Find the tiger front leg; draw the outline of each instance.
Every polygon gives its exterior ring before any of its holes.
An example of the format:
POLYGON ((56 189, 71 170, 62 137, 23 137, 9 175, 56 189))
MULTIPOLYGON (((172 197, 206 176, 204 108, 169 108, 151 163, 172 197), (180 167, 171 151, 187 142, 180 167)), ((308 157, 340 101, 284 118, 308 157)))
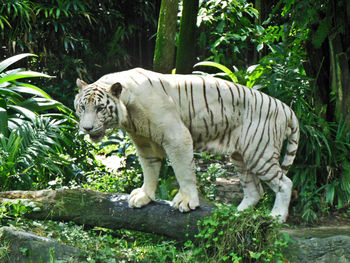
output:
POLYGON ((161 165, 161 158, 154 151, 151 144, 144 140, 140 138, 134 137, 131 136, 137 151, 139 159, 143 172, 144 182, 141 188, 134 189, 130 194, 128 199, 129 207, 134 208, 139 208, 144 206, 151 202, 155 197, 161 165))
POLYGON ((195 170, 193 158, 193 148, 192 139, 191 135, 187 129, 180 132, 178 132, 176 136, 169 140, 163 145, 165 150, 174 170, 176 178, 179 184, 180 188, 178 192, 172 201, 173 207, 177 208, 181 212, 187 212, 196 209, 199 205, 199 200, 196 182, 195 170))

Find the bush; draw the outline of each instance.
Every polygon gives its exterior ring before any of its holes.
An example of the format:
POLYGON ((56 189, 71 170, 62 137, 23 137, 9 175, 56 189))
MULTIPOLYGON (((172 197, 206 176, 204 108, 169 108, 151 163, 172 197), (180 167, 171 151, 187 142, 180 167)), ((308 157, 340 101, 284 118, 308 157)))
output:
POLYGON ((88 147, 83 146, 82 138, 77 135, 76 122, 72 115, 72 111, 60 103, 54 100, 45 92, 32 84, 19 82, 21 78, 40 77, 50 77, 41 73, 29 71, 20 68, 4 71, 16 62, 33 54, 23 54, 8 58, 0 63, 0 179, 1 190, 18 189, 29 189, 33 188, 40 189, 57 183, 63 185, 74 179, 78 179, 79 171, 86 167, 93 158, 89 154, 88 147), (48 110, 55 111, 48 114, 48 110))
POLYGON ((210 218, 206 218, 199 222, 199 232, 194 242, 188 241, 185 245, 193 250, 193 257, 199 262, 275 262, 279 260, 283 260, 282 250, 286 247, 289 240, 289 235, 280 235, 279 230, 281 229, 281 225, 277 223, 275 219, 265 214, 264 210, 256 209, 251 209, 239 212, 233 207, 227 207, 223 206, 215 210, 214 214, 210 218))

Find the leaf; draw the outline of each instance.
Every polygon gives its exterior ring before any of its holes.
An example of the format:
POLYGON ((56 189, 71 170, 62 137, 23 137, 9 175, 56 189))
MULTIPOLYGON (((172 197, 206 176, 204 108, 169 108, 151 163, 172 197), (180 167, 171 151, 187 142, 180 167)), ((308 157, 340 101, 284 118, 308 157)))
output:
POLYGON ((8 108, 10 108, 14 110, 20 114, 33 121, 34 121, 34 120, 36 116, 36 114, 32 111, 26 108, 20 106, 14 105, 8 105, 8 108))
POLYGON ((5 61, 0 62, 0 73, 5 69, 14 63, 26 57, 31 56, 36 56, 36 55, 29 53, 26 53, 22 54, 16 55, 4 60, 5 61))
POLYGON ((333 182, 332 184, 328 184, 327 188, 326 189, 326 201, 332 205, 333 205, 335 193, 335 188, 333 182))
POLYGON ((247 73, 250 74, 258 67, 260 66, 260 64, 256 64, 256 65, 249 66, 247 70, 247 73))
POLYGON ((257 45, 257 51, 260 52, 264 47, 264 45, 265 44, 261 43, 257 45))
POLYGON ((232 81, 237 83, 238 81, 238 80, 234 73, 229 69, 225 66, 221 64, 215 62, 209 61, 202 61, 204 62, 200 62, 194 65, 194 67, 201 66, 208 66, 217 68, 224 72, 230 77, 232 81))
POLYGON ((5 109, 1 107, 0 108, 0 134, 3 134, 6 138, 8 134, 8 120, 7 113, 6 109, 5 109))
POLYGON ((19 104, 19 106, 23 107, 32 111, 35 112, 43 111, 55 108, 61 106, 62 106, 62 104, 54 100, 43 98, 30 98, 26 100, 19 104))
POLYGON ((20 100, 24 98, 21 95, 14 91, 10 88, 0 88, 0 95, 5 95, 5 97, 11 97, 12 99, 14 98, 18 100, 20 100))
POLYGON ((23 78, 40 77, 53 78, 53 77, 46 74, 32 71, 24 71, 11 75, 13 74, 11 74, 5 76, 0 79, 0 84, 6 82, 12 81, 23 78))
POLYGON ((41 97, 44 97, 48 99, 52 99, 45 91, 33 85, 26 83, 17 83, 21 86, 15 86, 9 87, 9 89, 22 93, 28 94, 41 97))
POLYGON ((332 26, 331 17, 327 16, 320 22, 316 32, 313 37, 312 42, 315 48, 320 48, 323 43, 329 34, 331 30, 332 26))

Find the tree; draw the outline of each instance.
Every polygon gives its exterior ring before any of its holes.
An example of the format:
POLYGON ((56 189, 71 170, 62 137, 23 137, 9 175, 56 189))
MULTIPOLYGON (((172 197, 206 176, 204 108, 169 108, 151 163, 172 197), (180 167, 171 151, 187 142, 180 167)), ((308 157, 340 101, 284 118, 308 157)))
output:
POLYGON ((179 42, 176 59, 176 73, 181 74, 187 73, 191 73, 195 60, 196 33, 196 27, 197 15, 199 7, 199 0, 183 0, 183 6, 182 15, 180 23, 179 42))
POLYGON ((175 46, 175 39, 177 19, 178 1, 176 0, 162 0, 160 9, 157 36, 153 65, 153 69, 158 72, 163 73, 170 73, 174 66, 175 46))
MULTIPOLYGON (((349 52, 350 40, 348 32, 350 31, 350 2, 345 0, 324 0, 310 1, 301 1, 292 6, 290 13, 293 19, 299 27, 309 32, 308 37, 305 41, 307 60, 304 64, 307 75, 314 79, 315 95, 315 99, 319 107, 327 104, 326 113, 326 119, 329 121, 336 121, 341 122, 345 119, 349 119, 350 109, 350 63, 349 52)), ((349 126, 349 120, 347 125, 349 126)))

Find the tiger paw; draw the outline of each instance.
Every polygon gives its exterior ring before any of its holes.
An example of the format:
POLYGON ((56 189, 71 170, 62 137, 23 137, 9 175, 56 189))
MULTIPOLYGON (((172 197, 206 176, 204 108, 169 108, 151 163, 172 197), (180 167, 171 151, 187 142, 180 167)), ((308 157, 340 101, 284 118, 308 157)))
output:
POLYGON ((129 196, 128 201, 129 207, 132 208, 140 208, 146 205, 151 202, 151 199, 144 190, 143 188, 136 188, 138 189, 134 189, 129 196))
POLYGON ((199 208, 199 199, 197 193, 188 195, 183 193, 180 189, 179 191, 172 201, 172 206, 176 208, 181 212, 188 212, 197 208, 198 206, 199 208))

